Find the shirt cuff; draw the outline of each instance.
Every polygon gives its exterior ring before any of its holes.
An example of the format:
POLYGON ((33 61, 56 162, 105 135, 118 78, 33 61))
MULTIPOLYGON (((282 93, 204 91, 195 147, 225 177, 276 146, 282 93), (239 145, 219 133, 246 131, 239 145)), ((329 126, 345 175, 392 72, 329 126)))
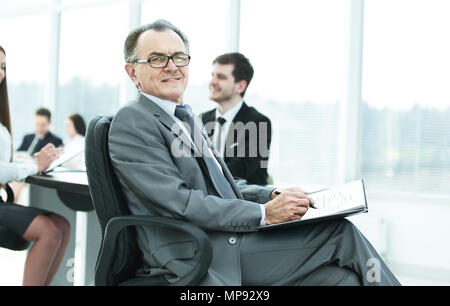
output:
POLYGON ((28 176, 32 175, 37 174, 38 170, 38 168, 36 164, 34 163, 29 163, 25 164, 19 164, 17 168, 17 176, 16 180, 21 181, 25 180, 28 176))
POLYGON ((261 212, 262 218, 261 216, 260 226, 264 226, 265 224, 265 205, 261 204, 260 205, 261 212))

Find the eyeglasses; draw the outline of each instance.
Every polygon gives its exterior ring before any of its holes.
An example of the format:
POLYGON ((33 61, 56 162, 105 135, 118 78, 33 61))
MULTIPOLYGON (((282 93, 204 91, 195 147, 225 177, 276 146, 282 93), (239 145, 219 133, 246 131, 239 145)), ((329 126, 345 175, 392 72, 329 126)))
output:
POLYGON ((157 56, 153 56, 147 59, 138 60, 132 61, 135 63, 144 63, 148 62, 152 68, 164 68, 168 65, 169 59, 172 59, 173 63, 178 67, 183 67, 188 65, 190 61, 191 57, 189 55, 183 54, 177 54, 179 55, 169 56, 159 55, 157 56))

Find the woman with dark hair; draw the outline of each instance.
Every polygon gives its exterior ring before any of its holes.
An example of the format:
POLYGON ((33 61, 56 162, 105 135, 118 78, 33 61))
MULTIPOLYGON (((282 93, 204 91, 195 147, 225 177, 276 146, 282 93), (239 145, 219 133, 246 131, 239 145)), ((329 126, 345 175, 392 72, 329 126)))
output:
MULTIPOLYGON (((10 202, 0 197, 0 231, 7 232, 29 241, 34 242, 28 253, 25 264, 23 281, 23 285, 50 285, 53 278, 62 260, 70 238, 70 225, 64 217, 42 209, 21 206, 10 202)), ((7 89, 5 51, 0 45, 0 174, 0 183, 3 188, 7 187, 8 182, 23 179, 30 175, 44 171, 57 156, 57 151, 53 144, 49 144, 42 148, 34 161, 26 163, 13 162, 13 156, 11 130, 11 122, 7 89)), ((0 241, 0 246, 7 245, 8 241, 0 241)))
POLYGON ((86 126, 84 121, 80 114, 72 114, 67 117, 66 124, 66 130, 70 138, 64 142, 64 152, 81 152, 79 154, 67 162, 65 165, 72 169, 85 170, 84 153, 84 145, 85 141, 84 137, 86 132, 86 126))

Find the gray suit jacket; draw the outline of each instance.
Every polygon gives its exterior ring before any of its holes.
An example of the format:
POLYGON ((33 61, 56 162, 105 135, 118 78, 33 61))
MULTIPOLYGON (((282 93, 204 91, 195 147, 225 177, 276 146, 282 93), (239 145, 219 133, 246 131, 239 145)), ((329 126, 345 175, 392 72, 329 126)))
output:
MULTIPOLYGON (((213 151, 238 199, 224 199, 218 194, 210 177, 202 171, 200 158, 191 153, 196 150, 190 140, 180 130, 171 116, 142 94, 139 98, 120 109, 112 121, 109 137, 109 145, 112 162, 126 197, 130 209, 133 214, 171 217, 189 222, 200 227, 207 232, 213 247, 213 257, 211 267, 200 285, 241 285, 239 243, 232 243, 240 240, 242 233, 254 231, 261 221, 261 210, 258 204, 268 202, 273 188, 246 184, 242 181, 235 182, 223 160, 213 151)), ((174 281, 190 272, 197 257, 196 252, 197 247, 191 237, 182 233, 160 228, 141 227, 136 229, 138 234, 138 244, 143 253, 144 265, 139 273, 150 275, 165 275, 170 281, 174 281)), ((196 117, 196 124, 202 126, 201 120, 196 117)))

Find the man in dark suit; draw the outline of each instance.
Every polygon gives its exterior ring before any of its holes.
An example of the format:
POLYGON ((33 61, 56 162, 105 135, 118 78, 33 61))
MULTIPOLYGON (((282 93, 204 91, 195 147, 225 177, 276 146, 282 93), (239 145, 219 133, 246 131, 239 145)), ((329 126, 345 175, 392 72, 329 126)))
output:
POLYGON ((248 59, 240 53, 228 53, 218 56, 213 62, 213 68, 212 77, 209 85, 210 93, 210 99, 217 103, 218 107, 202 114, 202 120, 212 141, 227 165, 233 176, 244 179, 250 184, 268 185, 268 174, 267 169, 269 150, 271 139, 271 123, 269 119, 254 108, 247 105, 243 99, 246 91, 252 79, 254 71, 248 59))
POLYGON ((39 108, 35 113, 35 134, 28 134, 24 136, 22 143, 17 150, 20 151, 25 151, 31 155, 35 153, 40 151, 43 147, 49 143, 51 143, 56 147, 60 147, 63 143, 62 139, 52 134, 49 130, 51 123, 51 114, 49 110, 45 108, 39 108))
MULTIPOLYGON (((213 257, 208 272, 201 281, 200 285, 386 285, 399 285, 397 280, 368 241, 351 222, 343 218, 282 230, 258 231, 256 227, 300 219, 314 202, 298 187, 285 188, 279 194, 274 187, 245 184, 243 180, 234 180, 228 168, 211 142, 200 120, 184 102, 184 93, 188 82, 190 57, 188 40, 182 32, 167 21, 159 20, 151 24, 142 26, 130 32, 125 42, 125 70, 139 91, 137 99, 122 107, 113 118, 109 134, 109 151, 111 160, 131 212, 136 215, 162 216, 185 221, 200 227, 205 231, 212 245, 213 257), (377 278, 367 277, 371 270, 366 263, 377 262, 377 278)), ((142 275, 162 276, 173 282, 189 274, 198 259, 198 246, 189 235, 162 227, 137 226, 137 242, 142 254, 142 265, 138 273, 142 275)))

